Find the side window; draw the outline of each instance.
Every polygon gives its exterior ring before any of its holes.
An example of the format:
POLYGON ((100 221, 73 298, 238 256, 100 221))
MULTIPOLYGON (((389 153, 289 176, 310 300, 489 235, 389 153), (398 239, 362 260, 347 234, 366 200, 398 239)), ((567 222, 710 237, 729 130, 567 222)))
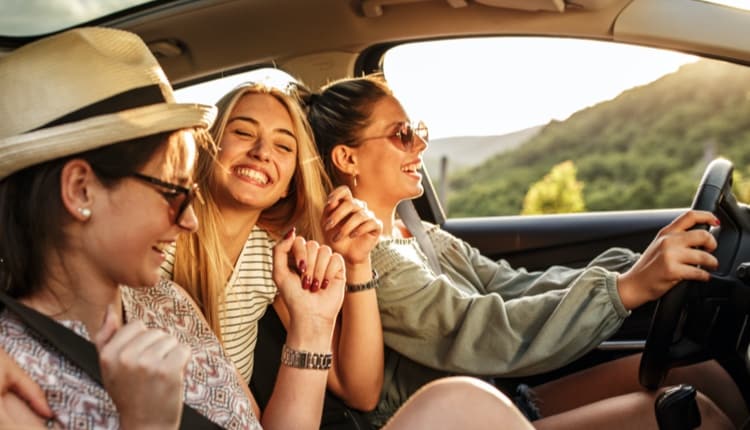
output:
POLYGON ((189 86, 180 88, 175 91, 175 96, 178 102, 189 103, 215 104, 223 95, 231 90, 238 85, 247 82, 258 82, 279 88, 285 88, 288 84, 296 81, 292 76, 281 70, 273 68, 261 68, 246 72, 230 75, 189 86))
POLYGON ((429 126, 431 141, 423 159, 449 217, 509 215, 688 207, 706 163, 717 156, 727 157, 735 163, 735 193, 746 203, 750 198, 750 68, 669 51, 605 42, 554 38, 506 37, 461 39, 407 44, 390 49, 384 57, 384 75, 413 120, 422 119, 429 126))

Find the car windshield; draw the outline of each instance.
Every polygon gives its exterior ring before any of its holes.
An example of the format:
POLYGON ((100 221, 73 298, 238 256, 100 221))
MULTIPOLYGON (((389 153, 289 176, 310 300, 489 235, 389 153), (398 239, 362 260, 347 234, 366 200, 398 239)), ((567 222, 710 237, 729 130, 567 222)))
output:
POLYGON ((741 201, 750 201, 750 157, 747 150, 750 110, 750 69, 740 65, 692 56, 677 52, 609 42, 549 37, 501 37, 460 39, 407 44, 390 49, 383 60, 384 75, 413 121, 422 120, 429 126, 430 142, 423 159, 449 217, 462 217, 686 207, 707 161, 721 155, 735 161, 735 190, 741 201))
POLYGON ((0 36, 11 37, 27 37, 43 35, 78 25, 149 3, 158 3, 154 0, 3 0, 0 18, 0 36))

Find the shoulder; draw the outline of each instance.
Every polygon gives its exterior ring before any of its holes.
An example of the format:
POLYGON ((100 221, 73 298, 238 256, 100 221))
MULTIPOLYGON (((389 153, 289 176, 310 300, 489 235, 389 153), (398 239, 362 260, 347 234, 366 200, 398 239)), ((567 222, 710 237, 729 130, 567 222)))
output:
POLYGON ((162 327, 166 322, 167 316, 172 315, 190 316, 194 313, 196 318, 202 319, 202 313, 197 305, 183 288, 171 280, 161 278, 156 286, 144 288, 121 287, 123 302, 127 311, 137 318, 146 321, 160 321, 162 327))

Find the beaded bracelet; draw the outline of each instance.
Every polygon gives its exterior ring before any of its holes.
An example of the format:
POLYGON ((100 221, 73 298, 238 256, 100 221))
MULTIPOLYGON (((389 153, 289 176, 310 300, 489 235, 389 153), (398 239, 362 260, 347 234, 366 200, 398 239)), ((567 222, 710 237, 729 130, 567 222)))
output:
POLYGON ((347 284, 346 286, 347 292, 358 292, 367 290, 378 287, 379 277, 377 272, 373 268, 372 272, 372 276, 371 280, 367 281, 366 283, 360 284, 347 284))
POLYGON ((330 369, 332 362, 332 353, 316 353, 305 351, 301 351, 293 349, 284 344, 282 348, 281 363, 290 367, 305 369, 310 369, 325 370, 330 369))

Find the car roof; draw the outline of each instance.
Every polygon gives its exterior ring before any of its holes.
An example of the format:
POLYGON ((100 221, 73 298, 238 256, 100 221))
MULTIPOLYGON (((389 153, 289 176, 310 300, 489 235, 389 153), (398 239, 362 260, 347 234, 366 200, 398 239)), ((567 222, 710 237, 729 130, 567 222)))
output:
MULTIPOLYGON (((175 0, 155 2, 87 23, 126 29, 139 34, 152 48, 170 79, 178 86, 198 81, 234 70, 248 69, 264 65, 276 65, 313 87, 331 80, 376 68, 384 48, 406 41, 465 36, 515 35, 564 36, 615 41, 675 49, 684 52, 750 64, 750 12, 712 4, 701 0, 321 0, 175 0)), ((34 38, 6 38, 0 40, 6 52, 34 38)))

